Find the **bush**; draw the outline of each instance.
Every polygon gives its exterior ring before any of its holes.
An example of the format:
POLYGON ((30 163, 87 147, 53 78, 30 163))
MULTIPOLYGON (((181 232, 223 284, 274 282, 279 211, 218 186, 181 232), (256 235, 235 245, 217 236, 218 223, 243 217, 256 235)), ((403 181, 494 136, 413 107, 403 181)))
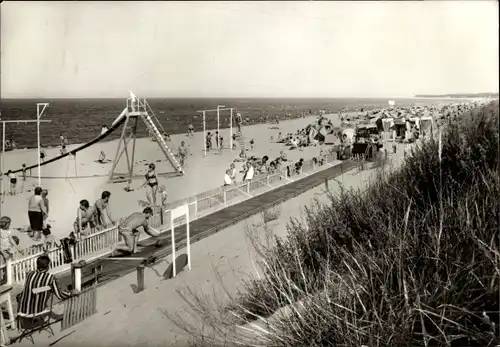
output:
POLYGON ((499 115, 497 102, 463 116, 454 123, 450 123, 442 136, 441 150, 437 139, 431 139, 408 155, 403 166, 393 173, 382 175, 365 191, 343 190, 337 197, 331 196, 329 205, 316 204, 308 209, 306 224, 291 220, 286 240, 276 240, 273 246, 259 245, 261 275, 244 283, 245 287, 219 315, 211 314, 211 328, 225 326, 225 333, 209 340, 212 344, 223 345, 316 346, 493 346, 500 343, 499 317, 500 265, 498 214, 499 210, 498 131, 499 115), (265 319, 284 306, 289 306, 289 313, 265 319), (245 324, 254 320, 264 323, 264 328, 252 323, 238 329, 236 324, 245 324), (253 335, 243 337, 242 333, 253 330, 253 335))
POLYGON ((275 220, 279 219, 279 218, 281 214, 281 210, 279 206, 274 206, 272 207, 267 209, 262 212, 262 218, 264 223, 268 223, 275 220))

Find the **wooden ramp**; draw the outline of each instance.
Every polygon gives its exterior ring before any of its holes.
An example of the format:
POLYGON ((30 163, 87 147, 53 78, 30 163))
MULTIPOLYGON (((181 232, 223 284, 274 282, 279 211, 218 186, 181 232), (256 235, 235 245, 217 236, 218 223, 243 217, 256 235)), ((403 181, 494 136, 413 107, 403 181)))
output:
MULTIPOLYGON (((299 195, 304 192, 324 183, 326 179, 331 179, 356 167, 359 163, 352 161, 345 161, 340 164, 301 178, 275 189, 249 199, 193 221, 190 223, 191 243, 195 242, 239 222, 272 206, 299 195)), ((82 269, 82 286, 94 283, 96 275, 92 270, 98 266, 102 269, 97 275, 99 285, 123 276, 134 271, 138 265, 127 262, 111 262, 101 259, 97 259, 82 269)), ((171 250, 170 231, 162 233, 163 239, 161 248, 151 246, 145 248, 133 256, 138 257, 161 259, 169 255, 171 250)), ((185 225, 175 227, 177 248, 185 246, 185 225)), ((59 276, 59 281, 64 285, 71 286, 71 273, 64 273, 59 276)))

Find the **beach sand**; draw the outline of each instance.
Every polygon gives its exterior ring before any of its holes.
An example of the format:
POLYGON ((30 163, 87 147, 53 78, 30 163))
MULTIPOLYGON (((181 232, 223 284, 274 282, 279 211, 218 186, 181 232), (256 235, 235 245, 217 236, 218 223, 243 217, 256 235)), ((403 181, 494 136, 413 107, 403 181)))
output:
MULTIPOLYGON (((52 227, 52 233, 57 238, 66 237, 72 230, 78 207, 78 202, 86 198, 92 206, 104 190, 111 191, 110 210, 114 220, 143 209, 141 203, 146 200, 146 188, 139 188, 143 183, 148 164, 154 162, 160 175, 159 181, 160 185, 165 185, 168 193, 168 201, 174 201, 220 187, 223 183, 224 172, 231 162, 238 157, 239 147, 232 151, 229 148, 230 129, 220 129, 226 149, 219 152, 214 150, 205 157, 203 149, 203 133, 195 133, 194 137, 188 137, 184 134, 172 135, 169 145, 175 153, 181 141, 185 141, 190 153, 186 161, 185 169, 186 175, 166 178, 162 173, 174 171, 155 142, 145 138, 137 139, 136 146, 134 174, 140 176, 132 181, 131 187, 135 190, 127 193, 124 189, 127 183, 106 183, 113 163, 101 164, 96 162, 102 149, 112 161, 117 150, 118 140, 98 143, 77 153, 74 159, 65 158, 41 167, 42 187, 49 190, 48 198, 50 202, 49 221, 52 227)), ((317 116, 283 121, 278 124, 259 124, 242 127, 248 149, 251 138, 255 140, 255 149, 248 154, 261 157, 268 154, 271 160, 278 156, 281 150, 286 150, 289 160, 296 161, 302 158, 307 160, 319 155, 320 147, 307 147, 302 150, 290 150, 283 144, 275 143, 279 131, 284 135, 289 132, 295 132, 313 121, 317 116), (275 141, 269 141, 272 135, 275 141)), ((29 177, 24 183, 18 175, 18 193, 23 186, 23 192, 15 196, 5 195, 2 214, 11 217, 13 227, 26 227, 29 223, 27 215, 27 203, 33 188, 37 183, 38 169, 34 168, 28 173, 29 177)), ((37 149, 32 150, 21 150, 5 153, 4 162, 5 171, 19 169, 24 162, 29 166, 37 163, 37 149)), ((124 155, 118 164, 116 172, 125 173, 126 162, 124 155)), ((59 148, 50 148, 46 150, 48 160, 59 154, 59 148)), ((326 115, 334 125, 340 125, 338 115, 326 115)), ((21 246, 27 245, 30 239, 21 235, 21 246)), ((4 191, 9 189, 8 179, 4 179, 4 191)), ((75 149, 79 145, 69 145, 68 150, 75 149)), ((216 129, 206 129, 214 134, 216 129)), ((241 181, 241 176, 236 179, 241 181)))
MULTIPOLYGON (((187 346, 189 339, 165 316, 164 311, 172 315, 189 311, 189 306, 179 297, 178 290, 185 292, 188 286, 201 295, 213 295, 220 300, 224 300, 227 288, 232 295, 242 286, 242 280, 256 274, 255 263, 257 256, 247 236, 248 228, 258 235, 264 235, 262 216, 259 214, 193 244, 191 248, 192 258, 192 270, 179 273, 173 280, 163 281, 159 276, 167 267, 170 262, 170 257, 163 262, 145 271, 145 280, 146 290, 134 295, 132 287, 137 283, 135 272, 98 288, 98 313, 80 324, 60 333, 58 324, 54 328, 56 336, 50 337, 44 332, 35 335, 36 346, 47 346, 60 338, 65 337, 56 344, 60 347, 86 345, 109 346, 187 346), (219 275, 223 282, 218 280, 219 275)), ((300 219, 305 216, 304 205, 310 205, 313 199, 327 203, 329 198, 325 193, 325 186, 321 185, 281 204, 281 214, 278 220, 270 222, 269 226, 277 236, 286 236, 286 226, 291 217, 300 219)), ((363 171, 351 170, 329 182, 329 189, 334 194, 340 191, 339 187, 363 189, 375 177, 376 169, 368 169, 363 171)), ((396 165, 402 161, 404 145, 398 144, 398 152, 390 157, 396 165)), ((31 346, 30 342, 23 341, 19 346, 31 346)))

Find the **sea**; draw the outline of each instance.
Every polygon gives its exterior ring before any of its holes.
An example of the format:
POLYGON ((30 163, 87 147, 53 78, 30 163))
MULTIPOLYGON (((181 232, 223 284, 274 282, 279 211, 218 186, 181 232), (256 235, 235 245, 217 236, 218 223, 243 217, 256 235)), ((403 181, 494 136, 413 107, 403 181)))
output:
MULTIPOLYGON (((196 131, 203 131, 202 116, 196 111, 204 109, 213 109, 220 105, 235 108, 250 124, 259 122, 259 118, 267 114, 270 120, 274 120, 277 114, 282 121, 286 113, 292 118, 299 117, 303 114, 319 114, 320 109, 330 114, 346 109, 350 111, 363 109, 368 110, 375 108, 388 107, 388 99, 348 98, 287 99, 237 98, 230 99, 218 98, 152 98, 146 99, 166 132, 170 134, 187 133, 188 124, 192 123, 196 131)), ((125 99, 0 99, 1 120, 37 120, 37 103, 46 102, 51 105, 44 112, 42 119, 52 121, 48 123, 40 123, 41 147, 59 146, 60 142, 60 135, 66 136, 70 144, 86 143, 99 136, 103 125, 110 126, 125 106, 125 99)), ((18 149, 37 147, 37 138, 36 123, 19 123, 5 123, 5 140, 15 140, 18 149)), ((410 99, 394 99, 396 105, 408 105, 436 103, 439 99, 410 99)), ((207 112, 206 116, 207 130, 215 129, 217 125, 216 112, 207 112)), ((220 128, 229 128, 229 111, 220 111, 220 128)), ((138 137, 147 137, 147 131, 145 125, 139 124, 138 137)), ((112 140, 120 137, 120 131, 115 131, 105 140, 112 140)))

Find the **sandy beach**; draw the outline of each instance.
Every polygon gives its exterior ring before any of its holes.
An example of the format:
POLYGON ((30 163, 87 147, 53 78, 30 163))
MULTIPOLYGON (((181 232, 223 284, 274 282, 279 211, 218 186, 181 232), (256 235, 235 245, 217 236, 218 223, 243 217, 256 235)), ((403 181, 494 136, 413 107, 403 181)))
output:
MULTIPOLYGON (((97 162, 100 151, 104 151, 110 160, 114 158, 119 140, 98 143, 77 153, 74 159, 65 158, 41 167, 42 187, 49 190, 50 211, 49 220, 55 237, 65 237, 71 232, 79 201, 86 198, 91 205, 99 198, 101 193, 106 190, 111 192, 110 210, 114 219, 120 218, 141 209, 141 202, 146 200, 146 189, 140 187, 144 181, 143 176, 149 163, 154 162, 160 175, 160 185, 165 185, 168 193, 168 201, 174 201, 222 186, 224 171, 239 154, 239 147, 232 151, 229 148, 230 129, 221 129, 225 148, 221 152, 213 151, 204 156, 202 132, 195 133, 194 138, 184 135, 172 135, 169 145, 174 151, 184 140, 190 152, 185 167, 186 175, 167 178, 160 174, 174 171, 164 157, 157 144, 146 138, 137 139, 136 147, 134 175, 140 176, 131 183, 132 192, 125 192, 126 183, 107 184, 107 180, 112 164, 101 164, 97 162)), ((283 121, 278 124, 259 124, 242 127, 247 147, 250 140, 255 139, 255 149, 249 151, 249 155, 260 157, 267 155, 272 159, 278 156, 281 150, 286 150, 289 160, 296 161, 301 158, 308 159, 319 155, 320 147, 307 147, 300 150, 288 150, 284 144, 275 143, 278 133, 295 132, 313 121, 317 116, 283 121)), ((14 227, 25 227, 29 224, 27 214, 27 202, 37 181, 38 170, 35 168, 28 173, 29 176, 25 182, 19 176, 18 191, 24 191, 14 196, 6 195, 3 206, 3 214, 12 217, 14 227)), ((21 150, 5 153, 4 168, 16 170, 24 163, 29 166, 37 162, 37 150, 21 150)), ((50 148, 46 150, 48 160, 59 154, 59 148, 50 148)), ((125 172, 126 161, 122 158, 117 167, 117 172, 125 172)), ((335 126, 341 124, 337 115, 326 115, 335 126)), ((72 143, 68 149, 72 150, 80 145, 72 143)), ((22 237, 22 244, 29 242, 29 238, 22 237)), ((4 189, 8 189, 8 181, 4 180, 4 189)), ((217 129, 206 129, 213 133, 217 129)), ((241 176, 236 179, 241 182, 241 176)))
MULTIPOLYGON (((169 258, 150 269, 146 269, 145 279, 146 289, 137 295, 133 293, 132 286, 136 284, 136 273, 131 274, 98 288, 98 313, 80 324, 63 332, 59 332, 59 326, 55 326, 55 336, 49 337, 44 331, 35 337, 37 346, 46 346, 63 337, 57 344, 61 346, 95 345, 102 346, 186 346, 189 339, 170 321, 164 315, 165 310, 171 314, 188 310, 188 306, 180 297, 177 291, 185 291, 187 287, 194 289, 196 293, 209 293, 219 299, 223 299, 225 295, 223 285, 233 294, 240 288, 242 279, 256 274, 255 264, 256 256, 246 232, 251 229, 254 235, 264 235, 262 216, 258 214, 192 245, 192 270, 180 273, 175 279, 164 281, 159 276, 167 267, 170 262, 169 258), (219 275, 223 282, 217 279, 219 275)), ((321 185, 281 204, 281 214, 279 219, 271 222, 269 226, 277 236, 286 236, 286 226, 292 217, 301 219, 304 215, 304 206, 311 204, 314 198, 323 203, 328 201, 325 186, 321 185)), ((329 189, 334 194, 339 191, 340 184, 346 188, 363 189, 376 174, 375 168, 362 171, 352 170, 329 182, 329 189)), ((398 145, 398 152, 390 157, 395 166, 402 161, 404 145, 398 145)), ((31 343, 23 341, 19 346, 27 346, 31 343)))

